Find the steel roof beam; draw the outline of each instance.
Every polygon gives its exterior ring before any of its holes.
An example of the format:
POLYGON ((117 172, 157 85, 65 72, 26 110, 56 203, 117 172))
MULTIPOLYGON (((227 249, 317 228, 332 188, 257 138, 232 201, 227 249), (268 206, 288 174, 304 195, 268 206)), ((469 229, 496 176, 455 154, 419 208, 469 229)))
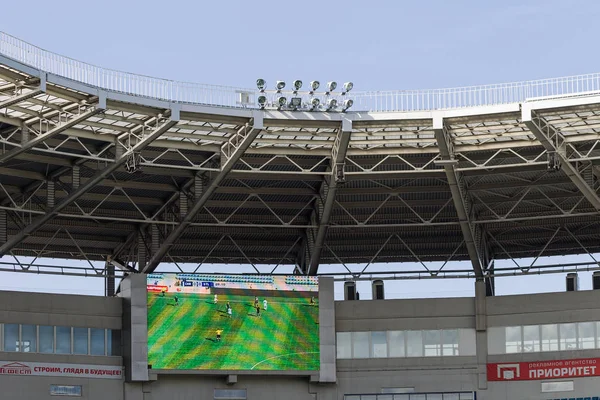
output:
POLYGON ((523 121, 537 139, 548 152, 556 154, 560 159, 560 167, 567 176, 596 210, 600 211, 600 197, 595 189, 589 185, 574 165, 570 161, 567 152, 567 142, 565 136, 556 128, 534 110, 530 107, 523 107, 522 112, 523 121))
POLYGON ((452 196, 453 202, 458 216, 461 229, 473 269, 477 277, 483 277, 483 264, 478 243, 476 243, 477 237, 476 226, 470 221, 470 201, 463 183, 463 178, 461 173, 455 169, 458 162, 454 157, 453 143, 444 123, 443 118, 435 116, 433 120, 433 127, 439 150, 442 158, 445 172, 452 196))
POLYGON ((39 135, 31 140, 24 143, 19 147, 16 147, 5 153, 0 156, 0 163, 4 163, 9 160, 47 140, 86 120, 90 117, 99 113, 106 109, 105 101, 101 101, 91 109, 67 121, 44 133, 39 135))
MULTIPOLYGON (((331 173, 329 176, 329 184, 325 180, 322 184, 327 186, 326 195, 320 217, 317 233, 312 246, 312 253, 310 256, 310 262, 307 273, 309 275, 317 275, 321 255, 325 241, 338 186, 344 182, 345 166, 345 160, 349 145, 352 132, 352 121, 344 117, 334 143, 331 154, 331 173)), ((308 232, 309 235, 313 232, 308 232)))
POLYGON ((155 129, 147 136, 141 138, 136 144, 126 151, 112 163, 103 169, 92 178, 71 193, 63 200, 43 215, 37 218, 23 229, 16 235, 11 237, 7 242, 0 246, 0 257, 5 255, 13 248, 38 229, 50 220, 60 214, 60 212, 102 181, 108 176, 117 170, 121 165, 125 163, 131 154, 141 151, 149 145, 179 121, 179 109, 171 111, 171 118, 167 120, 155 129))
POLYGON ((196 201, 192 207, 181 221, 161 244, 145 267, 142 272, 149 273, 154 271, 175 241, 180 237, 188 226, 192 223, 196 216, 203 208, 206 203, 244 153, 263 129, 263 112, 255 112, 253 115, 252 125, 243 126, 236 134, 231 136, 227 142, 221 148, 222 165, 219 172, 203 190, 201 196, 196 201))
POLYGON ((19 94, 21 95, 14 96, 2 102, 0 102, 0 109, 2 109, 7 108, 26 100, 36 96, 44 92, 45 91, 40 88, 36 89, 34 89, 25 93, 19 94))

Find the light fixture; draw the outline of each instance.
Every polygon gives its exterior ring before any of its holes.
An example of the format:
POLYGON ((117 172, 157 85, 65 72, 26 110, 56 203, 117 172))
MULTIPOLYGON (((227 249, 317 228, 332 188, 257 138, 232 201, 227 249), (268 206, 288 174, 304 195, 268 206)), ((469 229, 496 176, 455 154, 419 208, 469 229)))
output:
POLYGON ((284 81, 278 81, 277 80, 276 85, 277 90, 281 90, 285 88, 285 84, 286 85, 284 81))
POLYGON ((286 105, 287 101, 286 97, 282 96, 279 96, 277 100, 279 108, 280 108, 286 105))
POLYGON ((345 99, 343 105, 343 110, 344 112, 350 108, 351 108, 353 104, 353 100, 351 99, 345 99))
POLYGON ((292 97, 290 100, 289 107, 294 109, 294 110, 298 108, 302 105, 302 98, 300 97, 292 97))
POLYGON ((335 90, 337 87, 337 82, 333 81, 331 81, 327 83, 327 92, 331 92, 335 90))
POLYGON ((328 100, 327 101, 327 111, 335 109, 337 106, 337 100, 335 99, 330 99, 328 100))
POLYGON ((312 91, 316 91, 319 87, 320 86, 320 82, 318 81, 311 81, 310 84, 312 91))
POLYGON ((343 89, 344 89, 342 95, 344 95, 348 92, 352 90, 353 86, 353 83, 351 82, 346 82, 345 84, 344 82, 343 89))
POLYGON ((265 109, 264 108, 266 104, 267 100, 266 96, 262 95, 258 97, 258 103, 261 109, 265 109))
POLYGON ((266 86, 266 81, 263 79, 258 78, 256 82, 257 87, 262 93, 265 90, 266 86))
POLYGON ((297 91, 301 89, 303 82, 300 80, 295 80, 293 83, 293 84, 295 91, 297 91))
POLYGON ((320 99, 318 98, 312 98, 310 102, 311 106, 311 110, 313 110, 317 109, 320 105, 320 99))

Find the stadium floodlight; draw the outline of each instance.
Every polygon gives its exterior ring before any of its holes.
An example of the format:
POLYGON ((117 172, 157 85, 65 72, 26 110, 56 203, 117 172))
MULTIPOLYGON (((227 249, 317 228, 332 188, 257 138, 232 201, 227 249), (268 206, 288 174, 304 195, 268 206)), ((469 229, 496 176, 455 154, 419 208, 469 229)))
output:
POLYGON ((303 82, 300 80, 295 80, 293 83, 293 84, 295 91, 297 91, 301 89, 303 82))
POLYGON ((276 87, 278 91, 279 91, 285 88, 285 84, 286 85, 284 81, 277 81, 276 83, 276 87))
POLYGON ((350 108, 351 108, 353 104, 353 100, 351 99, 345 99, 343 105, 343 110, 344 112, 350 108))
POLYGON ((311 105, 311 110, 316 110, 320 105, 320 99, 318 98, 312 98, 310 103, 311 105))
POLYGON ((350 91, 351 91, 353 87, 353 83, 351 82, 345 82, 343 86, 343 91, 342 95, 344 95, 350 91))
POLYGON ((329 99, 327 102, 327 111, 334 110, 337 106, 337 100, 335 99, 329 99))
POLYGON ((258 97, 258 103, 261 109, 265 109, 264 108, 266 104, 267 100, 266 96, 262 95, 258 97))
POLYGON ((262 93, 266 88, 266 81, 263 79, 258 78, 256 82, 257 87, 262 93))
POLYGON ((327 91, 328 93, 334 91, 337 87, 337 82, 333 81, 331 81, 327 83, 327 91))
POLYGON ((318 81, 311 81, 310 84, 312 91, 316 91, 320 86, 320 82, 318 81))
POLYGON ((280 108, 286 105, 287 101, 286 97, 284 96, 279 96, 277 100, 279 108, 280 108))
POLYGON ((302 98, 300 97, 292 97, 290 100, 289 107, 294 109, 294 110, 298 108, 302 105, 302 98))

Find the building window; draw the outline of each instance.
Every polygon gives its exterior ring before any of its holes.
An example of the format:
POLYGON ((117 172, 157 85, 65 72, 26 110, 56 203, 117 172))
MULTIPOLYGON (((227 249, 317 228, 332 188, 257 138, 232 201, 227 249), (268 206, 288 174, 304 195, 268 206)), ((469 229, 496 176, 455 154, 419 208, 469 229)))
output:
POLYGON ((81 328, 75 327, 77 328, 73 328, 73 354, 77 354, 86 355, 88 354, 88 328, 81 328))
POLYGON ((71 327, 66 327, 58 326, 55 327, 56 337, 56 341, 55 354, 71 354, 71 327))
POLYGON ((34 325, 21 325, 21 352, 37 352, 37 327, 34 325))
POLYGON ((369 332, 352 332, 353 352, 353 358, 369 358, 369 332))
POLYGON ((19 324, 4 324, 4 352, 15 352, 20 351, 19 346, 19 324))
POLYGON ((348 359, 352 358, 351 332, 337 332, 336 336, 337 352, 337 359, 348 359))
POLYGON ((442 330, 442 356, 459 356, 459 334, 458 330, 442 330))
POLYGON ((558 336, 558 324, 544 324, 546 325, 541 325, 542 351, 559 351, 558 336))
POLYGON ((53 396, 82 397, 82 386, 78 385, 50 385, 50 395, 53 396))
POLYGON ((405 336, 403 331, 388 331, 389 347, 389 357, 405 357, 405 336))
POLYGON ((559 324, 560 344, 560 351, 577 350, 577 325, 574 323, 569 323, 565 324, 559 324))
POLYGON ((91 328, 90 331, 90 354, 93 355, 101 356, 105 355, 105 330, 101 329, 91 328))
POLYGON ((112 356, 121 356, 121 331, 108 329, 107 332, 107 355, 112 356))
POLYGON ((424 355, 425 357, 434 356, 441 356, 441 332, 438 330, 426 330, 422 332, 423 337, 424 355))
POLYGON ((246 400, 247 396, 246 389, 214 389, 214 397, 213 395, 214 400, 246 400))
POLYGON ((593 349, 596 347, 595 340, 596 336, 595 327, 596 324, 593 322, 582 322, 578 324, 578 349, 593 349))
POLYGON ((40 353, 47 353, 49 354, 54 353, 54 326, 39 326, 39 349, 40 353))
POLYGON ((505 327, 506 342, 505 340, 506 346, 506 354, 515 353, 520 353, 522 348, 522 343, 521 326, 515 327, 505 327))
POLYGON ((387 341, 386 332, 371 332, 372 354, 372 358, 387 358, 387 341))
POLYGON ((406 331, 406 357, 423 357, 423 350, 422 331, 406 331))
POLYGON ((530 326, 523 326, 523 352, 540 352, 540 329, 538 325, 534 325, 530 326))

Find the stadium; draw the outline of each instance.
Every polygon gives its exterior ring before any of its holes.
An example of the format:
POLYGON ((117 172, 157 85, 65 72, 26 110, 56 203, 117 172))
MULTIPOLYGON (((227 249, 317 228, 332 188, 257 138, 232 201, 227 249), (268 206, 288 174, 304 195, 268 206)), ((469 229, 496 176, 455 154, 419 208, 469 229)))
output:
MULTIPOLYGON (((348 84, 257 81, 257 89, 177 82, 101 68, 47 51, 0 32, 0 241, 1 271, 86 277, 105 280, 106 297, 0 291, 0 399, 38 399, 70 397, 135 400, 190 399, 396 400, 597 399, 600 395, 600 290, 579 291, 579 272, 600 270, 598 262, 523 265, 514 260, 564 255, 600 253, 600 74, 451 89, 412 91, 360 92, 348 84), (460 279, 472 279, 475 297, 386 300, 383 281, 398 279, 460 279), (565 290, 561 293, 495 296, 496 278, 554 273, 566 276, 565 290), (357 300, 356 283, 372 281, 374 300, 357 300), (340 273, 324 273, 320 265, 363 265, 340 273), (76 265, 56 267, 36 260, 52 258, 79 261, 76 265), (239 275, 227 268, 239 264, 254 267, 255 273, 239 275), (334 301, 334 282, 344 283, 344 301, 334 301), (468 261, 469 269, 444 268, 453 261, 468 261), (424 268, 378 268, 411 262, 424 268), (258 266, 271 266, 270 274, 260 273, 258 266), (429 269, 430 262, 444 263, 439 269, 429 269), (224 266, 207 273, 208 265, 224 266)), ((593 289, 600 289, 600 276, 593 274, 593 289)))

